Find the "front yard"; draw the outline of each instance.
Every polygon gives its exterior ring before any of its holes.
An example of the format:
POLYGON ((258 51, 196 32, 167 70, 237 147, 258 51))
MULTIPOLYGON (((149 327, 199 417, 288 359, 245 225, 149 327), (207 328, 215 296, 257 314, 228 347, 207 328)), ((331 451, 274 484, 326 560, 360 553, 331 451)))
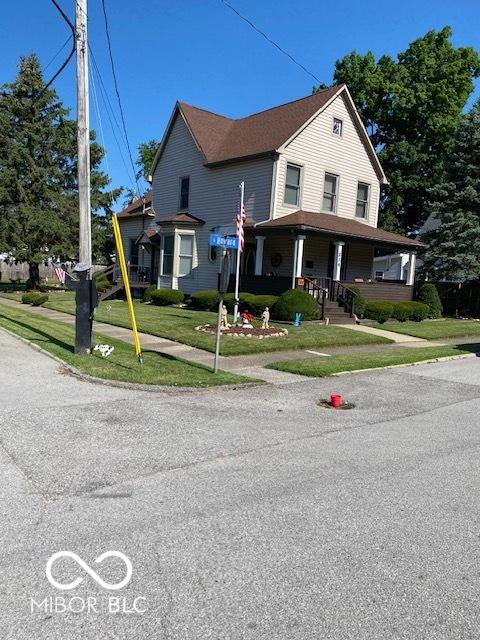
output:
POLYGON ((376 324, 370 325, 377 328, 398 333, 409 335, 424 339, 431 340, 446 338, 460 338, 480 336, 480 321, 472 320, 465 320, 453 318, 444 318, 437 320, 425 320, 421 322, 387 322, 383 324, 376 324))
POLYGON ((17 309, 0 304, 0 326, 28 340, 86 374, 105 379, 145 384, 172 386, 201 387, 224 384, 234 384, 252 382, 252 379, 233 374, 221 372, 214 374, 209 368, 193 364, 154 352, 144 352, 144 365, 142 367, 133 354, 131 344, 98 334, 94 334, 94 343, 114 346, 114 352, 105 359, 97 351, 88 357, 75 354, 73 350, 74 338, 74 328, 64 323, 50 320, 22 309, 17 309))
POLYGON ((333 357, 322 357, 276 362, 266 367, 299 375, 315 377, 326 377, 338 373, 365 369, 386 367, 396 365, 409 364, 437 358, 461 355, 468 353, 475 353, 480 350, 480 344, 473 344, 469 345, 450 345, 434 347, 414 348, 397 348, 381 352, 379 351, 373 352, 348 354, 342 355, 338 354, 333 357))
MULTIPOLYGON (((369 344, 389 343, 388 339, 354 331, 343 327, 314 324, 305 324, 300 327, 288 326, 289 335, 285 337, 265 339, 243 338, 224 336, 221 343, 221 354, 226 356, 264 352, 369 344)), ((135 307, 139 331, 166 338, 209 351, 214 353, 215 345, 215 336, 195 330, 196 326, 209 323, 215 325, 217 317, 215 313, 171 307, 160 307, 136 302, 135 307)), ((115 300, 100 302, 95 315, 96 320, 110 324, 130 328, 130 322, 126 302, 115 300)), ((43 306, 74 315, 74 293, 50 293, 50 300, 43 306)), ((5 297, 17 300, 21 300, 21 294, 9 294, 5 297)))

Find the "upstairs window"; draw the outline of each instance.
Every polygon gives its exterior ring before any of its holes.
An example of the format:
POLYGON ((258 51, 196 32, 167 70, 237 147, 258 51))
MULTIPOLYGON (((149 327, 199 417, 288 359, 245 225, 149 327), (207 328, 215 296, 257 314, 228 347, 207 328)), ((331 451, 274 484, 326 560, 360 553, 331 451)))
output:
POLYGON ((180 235, 179 252, 179 272, 178 274, 180 277, 189 275, 192 270, 193 261, 194 235, 180 235))
POLYGON ((343 122, 341 119, 337 118, 334 117, 332 123, 332 133, 335 135, 341 136, 342 134, 343 126, 343 122))
POLYGON ((286 181, 285 186, 284 203, 289 205, 298 206, 300 199, 300 189, 301 171, 301 167, 293 164, 287 164, 286 181))
POLYGON ((173 275, 173 264, 174 242, 174 235, 167 235, 163 237, 163 252, 162 271, 162 275, 173 275))
POLYGON ((324 211, 331 212, 335 212, 337 204, 338 179, 337 175, 326 173, 325 176, 324 182, 323 203, 322 207, 324 211))
POLYGON ((369 205, 370 185, 359 181, 357 189, 357 194, 355 216, 361 218, 367 218, 369 205))
POLYGON ((190 180, 189 176, 185 176, 180 179, 180 186, 179 209, 182 210, 188 210, 189 206, 189 188, 190 180))

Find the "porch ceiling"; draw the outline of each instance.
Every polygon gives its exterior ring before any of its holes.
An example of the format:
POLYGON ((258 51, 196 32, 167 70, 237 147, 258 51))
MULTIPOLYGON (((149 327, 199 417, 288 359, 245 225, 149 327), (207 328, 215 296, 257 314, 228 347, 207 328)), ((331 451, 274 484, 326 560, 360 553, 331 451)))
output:
POLYGON ((299 210, 282 217, 253 224, 248 227, 258 234, 265 232, 274 234, 279 232, 300 233, 312 233, 333 236, 340 239, 356 239, 380 246, 386 246, 406 249, 412 251, 426 245, 416 240, 394 233, 373 227, 358 221, 332 214, 310 212, 299 210))

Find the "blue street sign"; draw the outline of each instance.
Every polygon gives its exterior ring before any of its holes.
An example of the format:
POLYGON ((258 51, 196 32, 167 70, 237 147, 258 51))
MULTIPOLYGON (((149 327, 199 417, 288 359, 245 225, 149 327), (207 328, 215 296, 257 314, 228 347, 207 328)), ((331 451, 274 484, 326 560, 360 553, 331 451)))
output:
POLYGON ((217 234, 211 234, 209 238, 209 245, 212 247, 220 247, 230 249, 238 249, 239 241, 237 236, 224 236, 217 234))

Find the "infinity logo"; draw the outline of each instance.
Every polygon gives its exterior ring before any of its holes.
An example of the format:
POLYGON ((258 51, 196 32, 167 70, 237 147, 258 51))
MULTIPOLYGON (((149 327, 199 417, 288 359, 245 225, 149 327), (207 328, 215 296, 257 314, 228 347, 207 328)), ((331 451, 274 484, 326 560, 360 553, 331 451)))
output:
POLYGON ((131 579, 133 570, 131 562, 127 556, 120 552, 116 551, 107 551, 95 559, 95 563, 102 563, 105 558, 112 557, 118 557, 125 563, 127 571, 125 577, 121 582, 114 584, 106 582, 75 553, 68 551, 61 551, 52 555, 47 562, 46 567, 46 576, 49 582, 55 587, 60 590, 71 590, 77 587, 83 581, 83 577, 78 577, 70 583, 61 583, 55 580, 52 575, 52 566, 56 560, 63 557, 67 557, 71 558, 104 589, 115 590, 119 590, 128 584, 131 579))

